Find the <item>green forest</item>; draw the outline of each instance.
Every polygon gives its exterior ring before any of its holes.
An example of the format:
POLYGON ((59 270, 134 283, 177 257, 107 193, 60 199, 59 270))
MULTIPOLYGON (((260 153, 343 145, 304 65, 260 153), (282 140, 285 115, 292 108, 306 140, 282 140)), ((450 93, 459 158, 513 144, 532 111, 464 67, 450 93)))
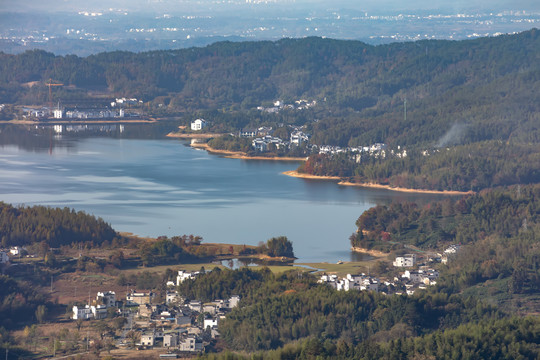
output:
POLYGON ((241 294, 242 304, 219 323, 223 352, 202 356, 206 359, 313 359, 317 358, 364 359, 380 358, 389 359, 439 358, 450 359, 463 358, 480 359, 494 358, 515 359, 536 359, 540 354, 539 339, 539 321, 537 317, 516 317, 473 297, 460 294, 447 287, 443 287, 418 293, 413 296, 386 296, 374 292, 338 291, 323 285, 316 284, 314 276, 303 272, 291 271, 278 275, 266 269, 256 271, 245 268, 237 270, 225 270, 215 269, 193 280, 186 280, 178 289, 189 299, 203 299, 226 298, 234 294, 241 294), (252 354, 246 358, 239 354, 246 350, 252 354))
MULTIPOLYGON (((356 182, 372 182, 419 189, 472 191, 494 186, 539 182, 540 103, 540 67, 538 60, 540 37, 537 28, 517 34, 461 41, 443 41, 433 40, 372 46, 361 42, 315 38, 285 39, 274 42, 220 42, 201 48, 133 53, 120 51, 79 57, 73 55, 59 56, 39 50, 28 51, 18 55, 0 54, 0 103, 9 104, 3 111, 2 118, 9 118, 10 105, 47 104, 48 100, 47 82, 53 80, 65 85, 54 89, 53 102, 68 103, 87 100, 91 91, 111 98, 127 96, 143 99, 145 112, 158 116, 179 116, 184 124, 200 115, 210 121, 210 132, 233 133, 245 127, 270 126, 287 136, 287 125, 304 126, 314 145, 351 146, 367 146, 381 141, 391 148, 406 147, 408 158, 362 159, 360 163, 348 158, 313 159, 299 170, 310 174, 340 176, 356 182), (290 104, 299 98, 316 101, 317 105, 305 110, 287 109, 272 114, 255 110, 259 106, 267 106, 277 99, 290 104), (427 149, 431 156, 421 155, 427 149)), ((214 139, 215 148, 244 151, 249 150, 249 142, 232 139, 214 139)), ((304 155, 307 149, 303 149, 295 155, 304 155)))
POLYGON ((104 220, 82 212, 67 208, 53 208, 41 206, 27 207, 15 207, 0 201, 0 238, 2 247, 31 245, 37 243, 41 243, 47 247, 55 248, 65 245, 70 245, 79 243, 91 246, 101 246, 105 241, 109 244, 120 236, 104 220))
POLYGON ((351 245, 363 248, 397 252, 406 250, 403 245, 412 245, 424 249, 442 249, 451 244, 461 244, 463 250, 440 270, 442 274, 437 286, 442 290, 454 293, 464 292, 472 296, 481 297, 510 311, 525 312, 534 312, 539 303, 538 295, 540 291, 540 251, 538 247, 538 239, 540 231, 540 185, 492 189, 458 199, 448 199, 436 202, 420 207, 414 203, 395 203, 388 206, 380 205, 367 210, 357 220, 358 231, 351 236, 351 245))
MULTIPOLYGON (((55 92, 55 101, 70 97, 70 92, 98 88, 109 91, 111 95, 136 97, 155 105, 162 104, 172 112, 253 110, 256 106, 278 99, 288 102, 303 98, 317 100, 318 104, 308 116, 300 110, 299 122, 309 122, 314 143, 347 146, 367 145, 377 142, 407 146, 413 145, 436 146, 454 124, 463 124, 463 130, 455 138, 447 139, 443 145, 491 140, 515 141, 521 143, 538 142, 539 93, 535 90, 540 80, 540 68, 537 61, 540 38, 537 28, 518 34, 463 41, 425 41, 374 46, 360 42, 316 38, 286 39, 275 42, 220 42, 201 48, 137 53, 121 52, 102 53, 83 58, 75 56, 58 56, 37 50, 16 55, 0 54, 0 103, 23 104, 47 103, 48 92, 45 83, 52 79, 66 85, 55 92), (23 85, 35 81, 42 83, 31 87, 23 85), (407 99, 407 114, 405 118, 403 104, 407 99)), ((243 112, 220 119, 216 116, 216 123, 230 122, 230 127, 240 128, 256 116, 246 118, 243 112)), ((295 118, 294 112, 276 116, 295 118)))
POLYGON ((476 191, 492 187, 519 184, 533 184, 540 183, 540 160, 539 143, 529 144, 513 144, 496 141, 487 141, 441 149, 429 155, 424 155, 418 151, 409 151, 406 158, 391 157, 384 159, 377 158, 367 155, 363 155, 359 163, 356 159, 343 154, 334 156, 322 155, 312 155, 298 168, 298 172, 321 176, 338 176, 353 183, 373 183, 389 185, 395 187, 414 189, 469 191, 476 191))

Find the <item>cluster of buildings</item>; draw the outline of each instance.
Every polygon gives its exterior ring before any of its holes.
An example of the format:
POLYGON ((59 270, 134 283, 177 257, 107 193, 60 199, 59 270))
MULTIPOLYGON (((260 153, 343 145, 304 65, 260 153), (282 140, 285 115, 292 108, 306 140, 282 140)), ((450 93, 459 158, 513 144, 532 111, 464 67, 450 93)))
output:
POLYGON ((326 145, 316 146, 318 145, 313 145, 313 152, 318 152, 319 154, 334 155, 343 153, 351 155, 357 163, 361 163, 362 156, 366 156, 385 159, 388 156, 400 158, 404 158, 408 156, 406 149, 402 149, 398 144, 397 149, 387 149, 387 145, 383 143, 375 143, 369 146, 355 147, 347 147, 343 148, 338 146, 326 145))
POLYGON ((116 293, 112 291, 107 292, 98 292, 95 301, 91 303, 84 306, 79 306, 75 305, 72 309, 73 314, 72 317, 74 320, 83 319, 81 320, 98 319, 105 319, 108 315, 108 309, 115 307, 119 304, 116 299, 116 293))
POLYGON ((56 119, 98 119, 121 118, 125 118, 125 113, 123 108, 118 109, 100 108, 92 109, 94 108, 86 109, 72 108, 68 108, 62 109, 58 108, 53 110, 53 117, 56 119))
POLYGON ((55 119, 107 119, 124 118, 126 115, 123 108, 116 109, 108 108, 62 108, 58 107, 54 109, 44 107, 39 109, 31 108, 23 108, 24 117, 32 117, 41 119, 51 117, 55 119))
POLYGON ((257 111, 258 110, 269 113, 277 113, 281 110, 285 109, 298 110, 303 110, 308 109, 315 106, 317 103, 315 100, 311 101, 301 99, 296 101, 292 104, 285 104, 283 101, 279 100, 274 101, 273 106, 269 107, 265 107, 261 106, 257 107, 257 111))
POLYGON ((128 98, 122 97, 124 98, 116 98, 115 101, 111 102, 111 107, 121 106, 130 105, 138 105, 143 104, 143 101, 135 98, 128 98))
MULTIPOLYGON (((349 290, 368 291, 374 291, 386 294, 405 294, 412 295, 418 289, 424 289, 428 286, 432 286, 436 284, 439 277, 439 271, 428 266, 423 263, 418 263, 417 254, 406 254, 396 257, 393 263, 393 267, 403 268, 407 269, 391 280, 382 280, 365 274, 355 275, 347 274, 345 278, 340 278, 336 275, 331 275, 323 274, 318 281, 319 283, 326 284, 338 290, 349 291, 349 290)), ((448 258, 455 255, 460 249, 460 245, 451 245, 441 254, 433 254, 433 256, 428 256, 428 260, 435 262, 441 262, 446 263, 448 258)))
POLYGON ((272 128, 263 127, 252 131, 248 130, 243 130, 240 132, 240 136, 245 137, 256 137, 252 141, 252 148, 258 151, 263 152, 271 150, 271 146, 278 150, 284 148, 288 149, 292 146, 298 146, 309 142, 310 136, 298 128, 294 128, 289 137, 289 141, 285 141, 280 138, 270 135, 273 133, 272 128))
POLYGON ((379 292, 379 279, 364 274, 356 275, 347 274, 346 278, 338 278, 337 275, 328 275, 324 274, 318 281, 318 283, 326 284, 330 286, 339 291, 360 290, 358 291, 366 290, 379 292))
MULTIPOLYGON (((368 154, 372 156, 386 158, 386 153, 387 145, 383 143, 376 143, 369 146, 357 147, 350 147, 342 148, 338 146, 324 145, 318 146, 319 154, 326 154, 333 155, 341 153, 357 153, 361 154, 363 153, 368 154)), ((406 157, 406 150, 404 150, 404 157, 406 157)), ((394 154, 393 149, 390 153, 394 154)), ((400 150, 400 146, 398 146, 398 151, 400 150)))
MULTIPOLYGON (((73 306, 73 319, 103 319, 113 312, 130 318, 130 326, 140 333, 140 340, 136 345, 146 347, 161 347, 180 352, 201 352, 211 339, 219 337, 219 320, 224 318, 226 314, 239 305, 240 296, 234 295, 227 299, 217 299, 207 303, 197 300, 185 301, 176 290, 168 290, 163 301, 157 301, 158 295, 152 292, 130 290, 124 301, 117 301, 115 291, 98 292, 95 300, 84 306, 73 306)), ((188 279, 193 279, 198 276, 200 272, 188 272, 180 270, 177 276, 176 282, 171 282, 167 285, 177 285, 188 279)))
POLYGON ((288 143, 283 141, 281 138, 270 136, 272 135, 266 135, 266 136, 253 139, 252 143, 252 147, 256 150, 262 152, 270 151, 273 146, 276 149, 281 149, 287 147, 288 143))
POLYGON ((425 268, 417 270, 407 270, 392 280, 388 281, 382 281, 377 278, 364 274, 355 275, 347 274, 345 278, 340 278, 336 275, 329 275, 325 274, 320 277, 317 283, 326 284, 339 291, 348 291, 352 290, 363 291, 373 291, 385 294, 395 294, 400 295, 404 293, 411 295, 418 289, 424 289, 428 286, 435 285, 440 273, 437 270, 425 268))
POLYGON ((2 249, 0 249, 0 264, 5 264, 9 262, 11 257, 20 257, 26 249, 18 246, 11 246, 13 247, 2 249))

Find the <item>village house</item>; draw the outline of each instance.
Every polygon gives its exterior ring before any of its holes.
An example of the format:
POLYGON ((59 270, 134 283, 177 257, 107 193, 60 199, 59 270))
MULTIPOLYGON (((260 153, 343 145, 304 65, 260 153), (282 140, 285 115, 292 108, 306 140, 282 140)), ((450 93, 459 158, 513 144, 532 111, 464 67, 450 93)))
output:
POLYGON ((178 271, 177 280, 177 286, 178 286, 184 281, 188 279, 193 279, 200 274, 199 273, 198 271, 192 272, 188 272, 181 270, 178 271))
POLYGON ((141 335, 141 345, 146 346, 151 346, 151 347, 155 345, 155 336, 154 332, 146 332, 141 335))
POLYGON ((171 322, 175 321, 175 317, 171 311, 165 310, 166 311, 162 311, 158 316, 158 319, 162 321, 163 322, 171 322))
POLYGON ((102 304, 106 306, 106 308, 112 307, 116 306, 116 295, 114 291, 108 291, 106 292, 98 292, 96 298, 98 304, 102 304))
POLYGON ((202 351, 203 350, 203 346, 202 341, 197 338, 194 336, 188 336, 180 342, 179 346, 179 350, 181 351, 194 352, 202 351))
POLYGON ((84 307, 73 306, 72 310, 73 312, 72 318, 75 320, 81 319, 86 320, 93 318, 93 314, 91 308, 90 310, 90 306, 87 305, 84 307))
POLYGON ((188 303, 189 310, 190 309, 193 311, 202 312, 202 305, 201 301, 195 300, 193 300, 188 303))
POLYGON ((238 306, 240 301, 240 296, 238 295, 232 295, 229 299, 225 301, 224 307, 228 309, 232 309, 238 306))
POLYGON ((215 315, 222 307, 222 303, 219 302, 219 301, 216 301, 212 302, 203 304, 202 308, 202 312, 205 313, 207 313, 211 315, 215 315))
POLYGON ((338 277, 334 274, 330 275, 325 274, 321 276, 321 277, 318 281, 318 283, 323 283, 329 285, 335 289, 337 288, 338 277))
POLYGON ((9 253, 13 256, 20 256, 22 251, 22 248, 18 246, 15 246, 10 248, 9 253))
POLYGON ((211 317, 209 318, 205 318, 203 324, 203 328, 205 329, 209 327, 212 328, 216 327, 217 329, 218 323, 218 319, 216 319, 211 317))
POLYGON ((412 267, 416 265, 416 255, 414 254, 407 254, 405 255, 396 257, 395 261, 393 262, 393 266, 396 267, 412 267))
POLYGON ((155 296, 155 294, 150 291, 151 292, 137 292, 133 290, 131 290, 131 292, 127 294, 126 299, 127 303, 131 305, 137 304, 140 305, 147 304, 151 304, 152 300, 155 296))
POLYGON ((295 131, 291 133, 290 138, 290 143, 293 144, 300 146, 302 143, 310 141, 309 140, 309 136, 301 131, 295 131))
POLYGON ((180 298, 177 291, 167 291, 166 294, 166 304, 172 304, 177 303, 180 299, 180 298))
POLYGON ((181 311, 178 311, 176 315, 175 320, 176 325, 183 326, 187 325, 191 325, 191 316, 184 311, 180 310, 181 311))
POLYGON ((165 347, 169 348, 173 347, 173 348, 177 346, 179 342, 179 336, 178 332, 169 332, 164 335, 163 342, 163 347, 165 347))
POLYGON ((199 131, 206 127, 207 125, 207 124, 206 120, 202 119, 197 119, 191 122, 191 130, 195 131, 199 131))
POLYGON ((90 308, 94 319, 102 319, 106 318, 108 314, 107 309, 108 308, 104 305, 99 305, 95 306, 93 304, 90 308))
POLYGON ((239 131, 239 137, 253 137, 257 136, 258 132, 258 130, 254 128, 246 128, 239 131))
POLYGON ((257 138, 252 141, 252 147, 256 150, 262 152, 268 151, 270 146, 271 145, 275 146, 276 149, 279 149, 285 146, 286 146, 286 144, 282 139, 268 135, 261 138, 257 138))

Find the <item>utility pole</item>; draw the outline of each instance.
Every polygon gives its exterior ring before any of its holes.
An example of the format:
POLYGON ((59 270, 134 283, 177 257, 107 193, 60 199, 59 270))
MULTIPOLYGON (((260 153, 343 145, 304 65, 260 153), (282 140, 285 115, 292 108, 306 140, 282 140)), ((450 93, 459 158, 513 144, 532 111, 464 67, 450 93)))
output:
POLYGON ((404 102, 404 122, 408 121, 407 120, 407 100, 405 97, 404 102))

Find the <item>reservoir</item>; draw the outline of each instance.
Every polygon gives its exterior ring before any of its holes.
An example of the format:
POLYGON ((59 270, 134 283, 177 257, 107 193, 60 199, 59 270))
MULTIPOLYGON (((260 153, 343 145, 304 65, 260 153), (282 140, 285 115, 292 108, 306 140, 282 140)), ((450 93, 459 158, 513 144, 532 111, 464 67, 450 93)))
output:
POLYGON ((340 186, 331 181, 308 180, 284 176, 282 172, 296 169, 299 163, 271 161, 230 159, 192 148, 184 141, 164 138, 169 129, 150 125, 100 126, 65 129, 59 135, 52 127, 20 126, 0 126, 0 201, 17 205, 44 205, 54 207, 70 207, 102 218, 116 230, 146 236, 194 234, 202 236, 205 242, 213 242, 256 245, 272 237, 284 235, 292 241, 298 262, 349 261, 354 259, 348 238, 356 230, 355 221, 367 209, 377 204, 385 204, 395 201, 414 201, 425 202, 441 198, 441 195, 394 192, 387 190, 340 186))

